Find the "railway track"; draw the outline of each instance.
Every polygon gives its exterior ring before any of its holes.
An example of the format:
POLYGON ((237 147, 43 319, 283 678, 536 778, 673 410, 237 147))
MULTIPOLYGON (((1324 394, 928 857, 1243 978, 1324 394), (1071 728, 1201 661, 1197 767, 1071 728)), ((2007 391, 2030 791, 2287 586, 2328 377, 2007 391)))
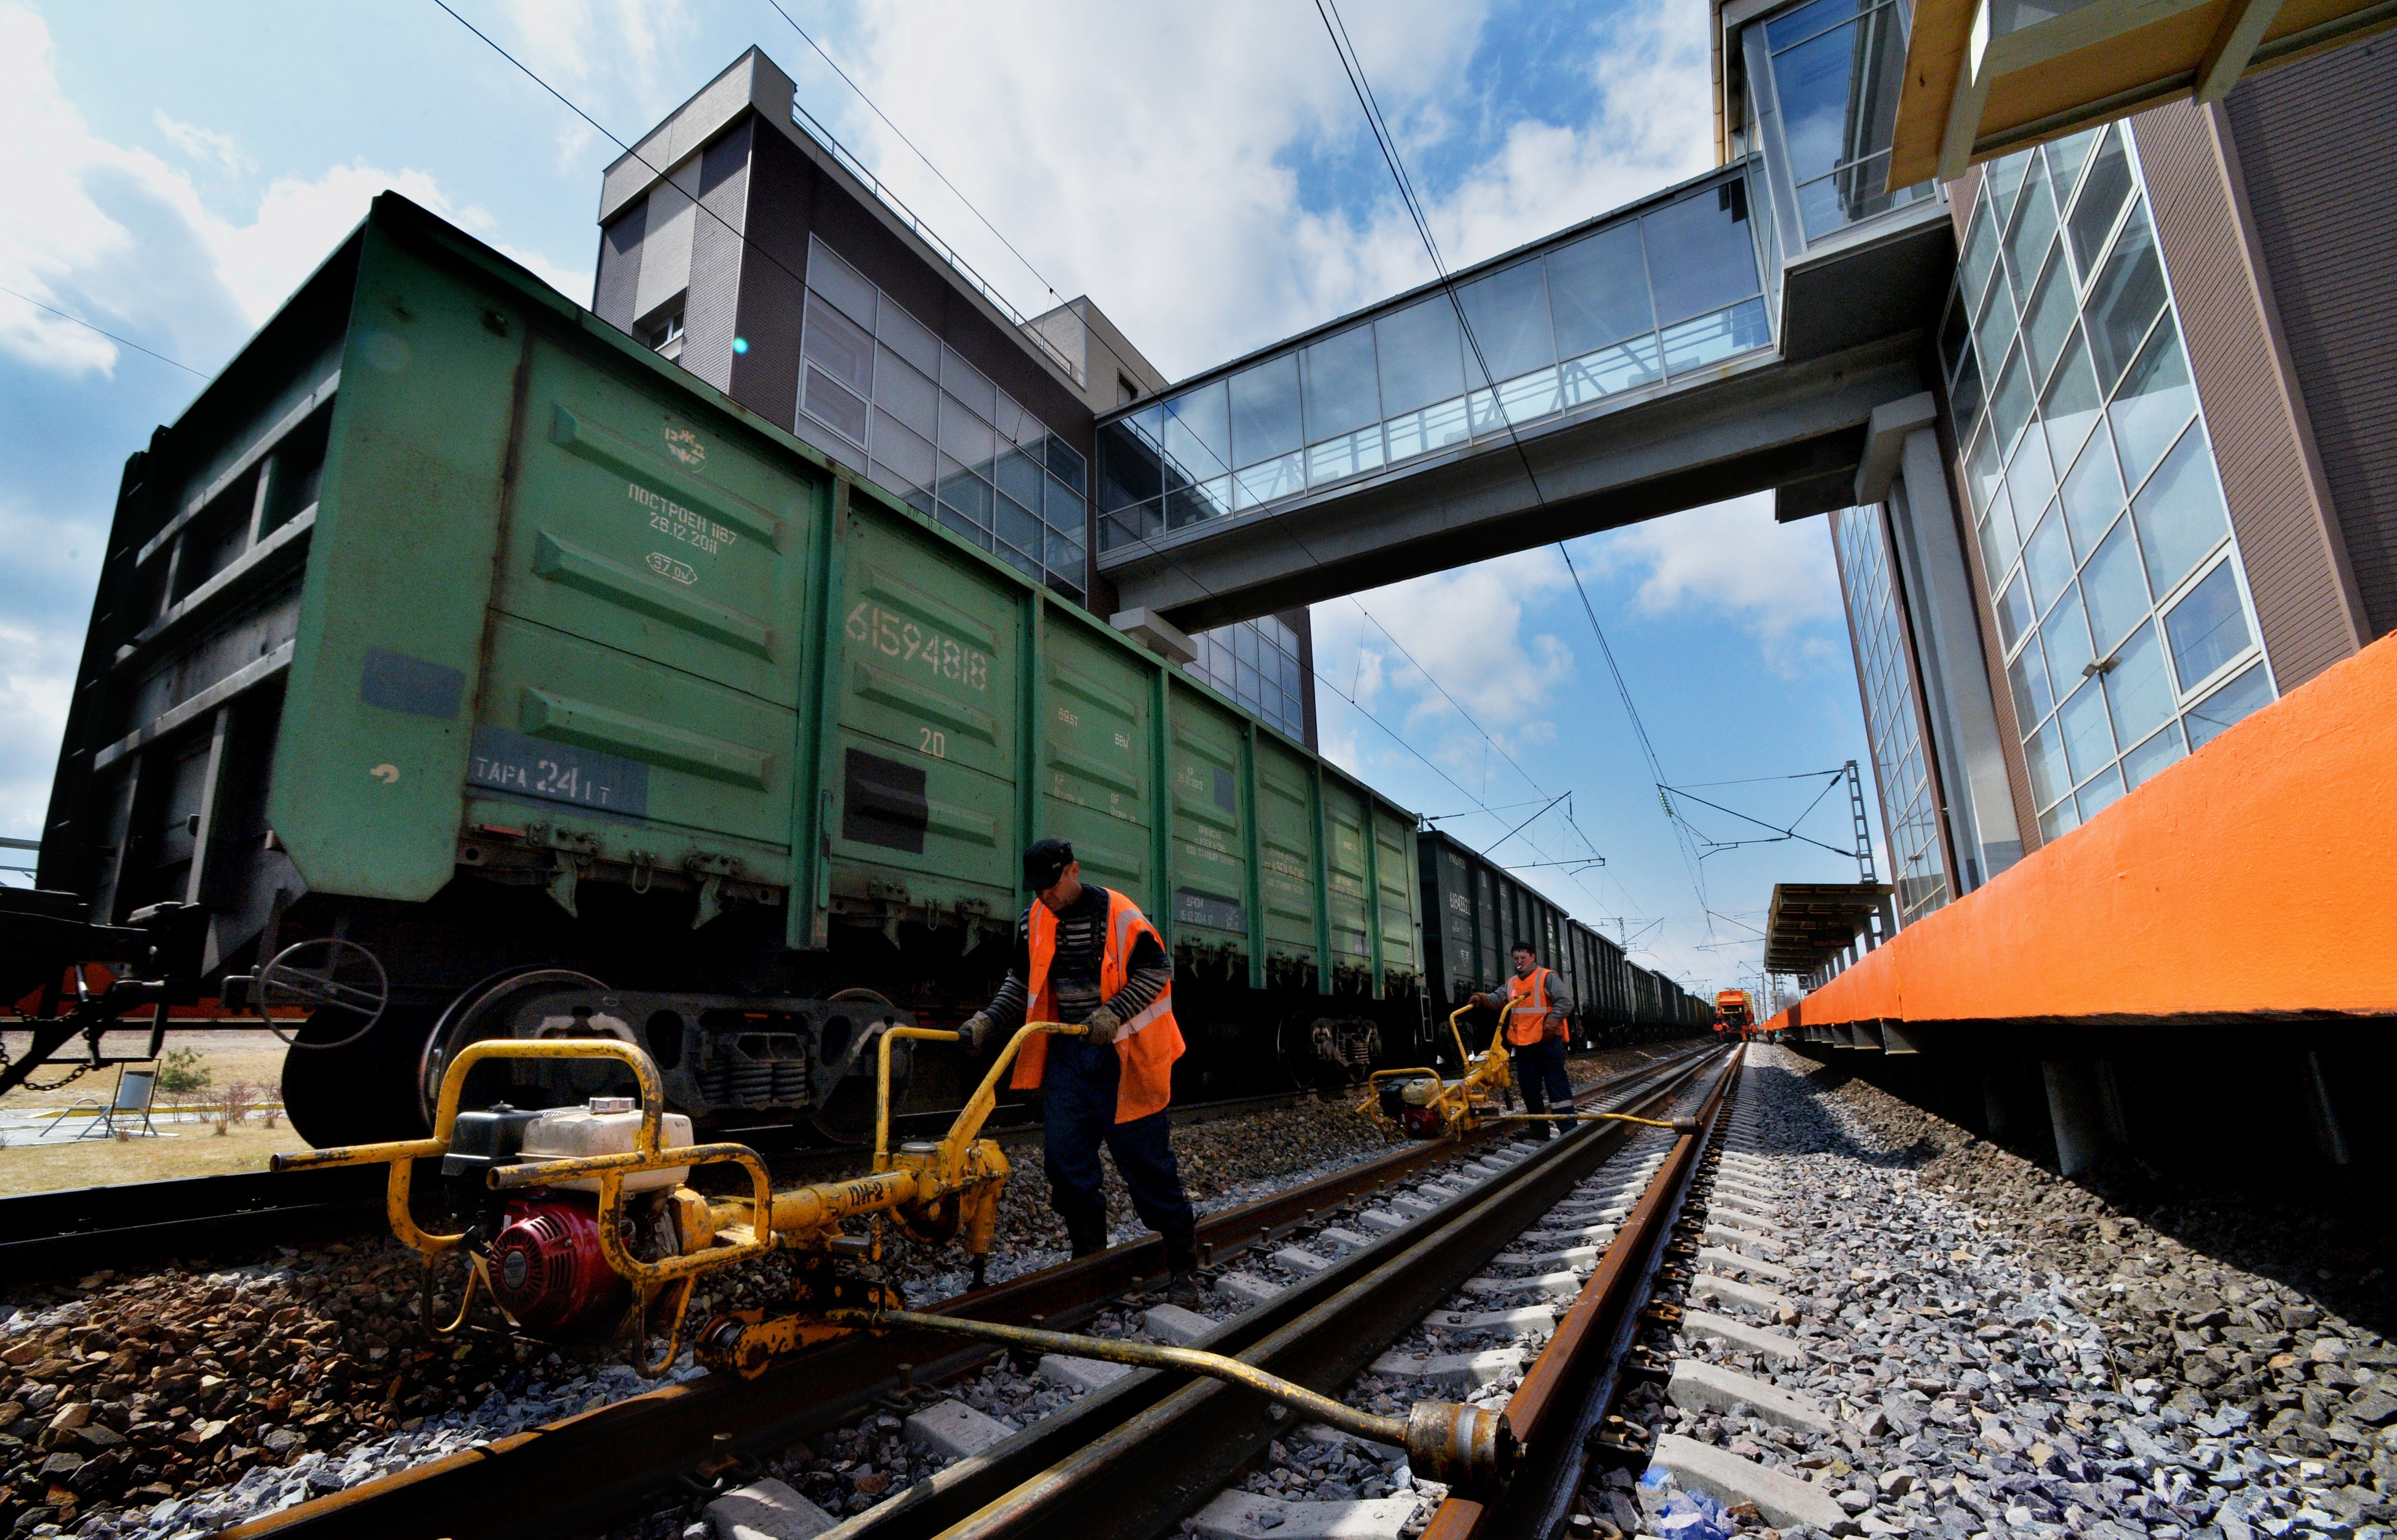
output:
MULTIPOLYGON (((243 1535, 550 1535, 611 1530, 640 1520, 694 1479, 730 1489, 795 1441, 937 1401, 939 1387, 992 1366, 1002 1349, 936 1332, 909 1329, 842 1338, 751 1382, 718 1375, 666 1387, 287 1508, 231 1532, 243 1535)), ((1326 1227, 1478 1157, 1484 1167, 1451 1188, 1419 1219, 1335 1258, 1320 1254, 1285 1287, 1250 1285, 1265 1298, 1211 1330, 1199 1344, 1310 1385, 1344 1386, 1633 1139, 1628 1125, 1603 1122, 1492 1158, 1515 1134, 1504 1124, 1467 1144, 1405 1146, 1327 1178, 1203 1220, 1198 1234, 1221 1298, 1326 1227)), ((1104 1512, 1097 1531, 1171 1530, 1279 1426, 1254 1393, 1142 1371, 1125 1375, 849 1521, 857 1534, 936 1533, 971 1520, 994 1534, 1104 1512), (1162 1453, 1125 1462, 1128 1440, 1162 1453), (1171 1459, 1181 1475, 1159 1480, 1157 1461, 1171 1459), (1026 1507, 1025 1487, 1047 1494, 1026 1507)), ((1572 1310, 1557 1333, 1573 1365, 1527 1372, 1525 1385, 1541 1386, 1532 1452, 1559 1444, 1619 1337, 1620 1307, 1648 1274, 1697 1142, 1681 1139, 1626 1218, 1600 1306, 1572 1310)), ((1152 1237, 931 1307, 969 1319, 1067 1331, 1084 1327, 1163 1270, 1160 1243, 1152 1237)), ((1647 1114, 1686 1104, 1721 1056, 1708 1049, 1600 1083, 1600 1104, 1647 1114)), ((1707 1081, 1718 1100, 1727 1068, 1707 1081)))

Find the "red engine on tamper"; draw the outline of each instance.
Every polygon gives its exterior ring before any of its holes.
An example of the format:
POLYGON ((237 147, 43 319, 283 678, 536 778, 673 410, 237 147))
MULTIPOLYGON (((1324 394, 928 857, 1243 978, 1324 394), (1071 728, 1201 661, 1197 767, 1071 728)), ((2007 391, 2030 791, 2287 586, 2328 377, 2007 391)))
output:
POLYGON ((552 1338, 605 1337, 623 1320, 629 1304, 629 1285, 608 1265, 601 1245, 595 1196, 576 1193, 545 1193, 507 1201, 502 1225, 486 1256, 495 1300, 527 1330, 552 1338))

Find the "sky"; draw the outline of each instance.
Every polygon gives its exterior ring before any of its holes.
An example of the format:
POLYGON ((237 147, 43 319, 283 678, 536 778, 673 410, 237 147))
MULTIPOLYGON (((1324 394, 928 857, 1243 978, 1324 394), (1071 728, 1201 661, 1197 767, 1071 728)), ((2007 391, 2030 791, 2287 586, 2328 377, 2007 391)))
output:
MULTIPOLYGON (((596 129, 432 0, 345 5, 0 2, 0 836, 38 833, 122 462, 181 408, 388 187, 400 190, 588 302, 600 172, 613 157, 748 47, 759 46, 798 82, 799 100, 1026 315, 1087 292, 1170 378, 1186 376, 1435 275, 1311 0, 1023 6, 945 0, 837 8, 809 0, 449 0, 450 6, 600 126, 596 129)), ((1797 838, 1717 850, 1701 841, 1771 838, 1827 786, 1817 771, 1868 759, 1825 520, 1774 526, 1767 498, 1746 499, 1571 542, 1575 577, 1552 546, 1316 606, 1320 739, 1329 757, 1520 873, 1580 918, 1630 940, 1635 959, 1710 992, 1752 971, 1774 880, 1854 880, 1855 863, 1797 838), (1679 797, 1679 833, 1654 788, 1666 783, 1767 823, 1747 823, 1679 797), (1654 773, 1623 702, 1628 694, 1656 755, 1654 773), (1612 646, 1622 690, 1602 658, 1592 614, 1612 646)), ((1450 265, 1478 261, 1704 170, 1712 161, 1704 1, 1350 0, 1346 24, 1450 265)), ((1797 828, 1829 848, 1851 843, 1845 790, 1833 789, 1797 828)))

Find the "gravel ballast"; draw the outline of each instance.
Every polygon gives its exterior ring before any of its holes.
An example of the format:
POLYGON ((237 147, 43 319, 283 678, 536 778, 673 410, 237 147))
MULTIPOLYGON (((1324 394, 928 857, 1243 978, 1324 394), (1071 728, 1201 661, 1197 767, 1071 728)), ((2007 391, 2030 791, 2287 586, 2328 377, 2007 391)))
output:
MULTIPOLYGON (((2201 1254, 2024 1159, 1776 1045, 1752 1048, 1730 1149, 1754 1153, 1789 1278, 1772 1284, 1794 1308, 1778 1313, 1720 1298, 1705 1305, 1750 1327, 1795 1334, 1804 1357, 1758 1353, 1709 1332, 1649 1331, 1654 1347, 1759 1379, 1830 1413, 1830 1432, 1669 1403, 1664 1386, 1641 1386, 1619 1407, 1660 1434, 1678 1434, 1804 1480, 1830 1494, 1847 1517, 1828 1528, 1868 1534, 2149 1536, 2156 1540, 2249 1540, 2256 1535, 2381 1535, 2397 1486, 2397 1357, 2380 1338, 2328 1313, 2303 1291, 2201 1254)), ((1585 1495, 1603 1532, 1655 1525, 1654 1491, 1644 1510, 1629 1472, 1619 1472, 1585 1495)), ((1764 1529, 1762 1518, 1734 1509, 1747 1530, 1764 1529)))

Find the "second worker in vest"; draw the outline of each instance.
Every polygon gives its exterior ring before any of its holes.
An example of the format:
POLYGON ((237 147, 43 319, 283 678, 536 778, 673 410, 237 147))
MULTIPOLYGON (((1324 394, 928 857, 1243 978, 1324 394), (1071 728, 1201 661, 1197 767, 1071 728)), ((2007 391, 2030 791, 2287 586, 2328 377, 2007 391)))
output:
POLYGON ((1035 1035, 1020 1050, 1010 1087, 1039 1092, 1043 1104, 1044 1163, 1052 1206, 1065 1225, 1075 1258, 1105 1249, 1108 1238, 1099 1145, 1106 1144, 1141 1220, 1163 1238, 1174 1304, 1197 1307, 1195 1214, 1183 1187, 1170 1143, 1171 1070, 1185 1046, 1171 1008, 1172 965, 1158 932, 1128 896, 1083 881, 1069 842, 1044 838, 1024 852, 1024 880, 1035 896, 1017 924, 1011 971, 991 1004, 966 1023, 962 1033, 972 1047, 1011 1034, 1029 1019, 1088 1026, 1088 1037, 1035 1035))
MULTIPOLYGON (((1564 1060, 1570 1029, 1567 1018, 1574 1004, 1552 970, 1538 965, 1536 953, 1530 944, 1518 942, 1511 954, 1515 975, 1507 981, 1506 995, 1475 994, 1472 1004, 1501 1009, 1506 1020, 1506 1036, 1528 1111, 1534 1115, 1552 1111, 1570 1115, 1575 1110, 1564 1060)), ((1544 1140, 1568 1129, 1570 1125, 1553 1121, 1539 1125, 1544 1140)))

